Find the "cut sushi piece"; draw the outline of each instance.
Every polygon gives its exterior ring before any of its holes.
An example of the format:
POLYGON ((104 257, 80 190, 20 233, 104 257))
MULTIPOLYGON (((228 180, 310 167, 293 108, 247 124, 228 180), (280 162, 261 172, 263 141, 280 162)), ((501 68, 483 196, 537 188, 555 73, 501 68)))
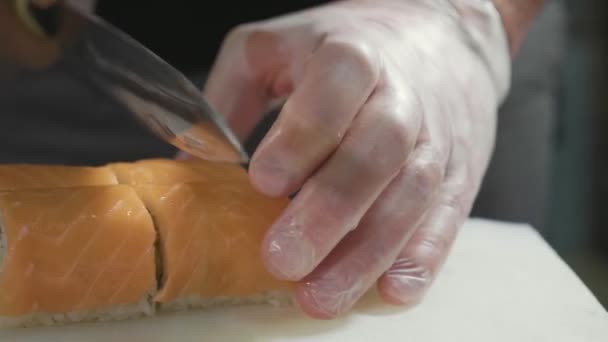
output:
POLYGON ((289 304, 294 283, 278 280, 265 270, 261 260, 261 243, 266 231, 288 203, 288 199, 274 199, 262 196, 248 185, 224 182, 220 183, 195 183, 160 186, 150 185, 134 186, 151 213, 159 234, 163 269, 162 285, 154 299, 161 304, 161 309, 176 310, 228 303, 254 303, 289 304))
POLYGON ((195 183, 225 181, 236 182, 241 183, 249 181, 246 170, 235 164, 211 162, 202 160, 190 161, 182 161, 167 159, 146 159, 131 163, 113 163, 108 165, 113 169, 119 183, 133 185, 149 184, 158 185, 170 185, 184 183, 195 183))
POLYGON ((19 326, 46 325, 80 321, 120 319, 151 314, 155 311, 152 299, 156 292, 155 240, 156 236, 151 217, 133 189, 127 186, 113 186, 34 190, 0 193, 1 238, 4 248, 0 276, 0 323, 4 326, 19 326))
POLYGON ((0 191, 8 191, 28 189, 55 188, 59 188, 83 186, 98 186, 118 184, 118 181, 111 168, 107 167, 68 166, 56 165, 25 164, 0 164, 0 191))

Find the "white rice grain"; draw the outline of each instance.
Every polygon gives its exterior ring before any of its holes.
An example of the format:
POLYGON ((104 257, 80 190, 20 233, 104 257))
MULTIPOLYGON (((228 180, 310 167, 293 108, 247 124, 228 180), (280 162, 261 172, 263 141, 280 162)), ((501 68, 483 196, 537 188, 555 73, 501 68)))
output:
POLYGON ((184 296, 170 302, 161 304, 159 309, 162 311, 184 311, 209 308, 211 307, 241 305, 269 305, 275 307, 284 307, 293 305, 293 299, 291 294, 287 292, 272 291, 244 297, 232 297, 224 296, 209 298, 203 298, 197 295, 184 296))
POLYGON ((18 317, 0 317, 0 328, 16 327, 23 328, 38 326, 62 325, 80 322, 113 321, 140 318, 154 315, 155 310, 150 294, 137 303, 116 306, 91 310, 76 311, 64 314, 36 313, 29 315, 18 317))

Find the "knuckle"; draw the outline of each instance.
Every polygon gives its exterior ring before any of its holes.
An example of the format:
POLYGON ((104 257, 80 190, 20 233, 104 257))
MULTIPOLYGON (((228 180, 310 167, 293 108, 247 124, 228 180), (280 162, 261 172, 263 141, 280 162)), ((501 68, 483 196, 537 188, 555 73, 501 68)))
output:
POLYGON ((372 167, 379 170, 389 170, 393 171, 403 168, 406 163, 414 145, 416 134, 415 129, 410 120, 400 120, 396 118, 391 118, 389 114, 389 118, 382 123, 376 124, 376 128, 368 133, 374 139, 369 142, 370 150, 365 152, 369 155, 369 159, 373 160, 373 163, 366 163, 366 167, 372 167))
POLYGON ((409 155, 415 145, 416 140, 420 133, 420 126, 422 121, 421 111, 416 100, 409 96, 401 94, 392 96, 392 100, 385 104, 386 107, 380 109, 384 114, 385 121, 382 126, 383 134, 386 141, 390 145, 390 149, 399 153, 405 158, 409 155))
POLYGON ((415 135, 414 128, 409 120, 400 120, 396 118, 392 118, 389 123, 389 127, 385 131, 388 142, 401 154, 405 157, 410 151, 414 143, 415 135))
POLYGON ((320 52, 329 58, 344 66, 345 73, 351 73, 355 72, 359 78, 370 82, 374 81, 379 73, 377 58, 372 48, 367 43, 338 40, 326 41, 322 47, 320 52))
POLYGON ((416 159, 413 163, 410 171, 416 188, 420 195, 424 197, 429 197, 436 192, 439 188, 444 175, 444 169, 440 162, 436 159, 426 159, 422 158, 420 159, 416 159))

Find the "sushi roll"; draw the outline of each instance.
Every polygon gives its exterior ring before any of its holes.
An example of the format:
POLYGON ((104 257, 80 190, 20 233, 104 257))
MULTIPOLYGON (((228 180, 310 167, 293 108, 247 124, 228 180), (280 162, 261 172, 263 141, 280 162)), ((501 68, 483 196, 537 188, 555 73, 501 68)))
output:
POLYGON ((139 197, 131 187, 121 185, 18 191, 0 193, 0 240, 2 245, 0 265, 0 325, 5 326, 22 326, 45 325, 98 320, 113 320, 154 314, 154 305, 152 300, 157 288, 155 253, 156 235, 151 217, 139 197))
POLYGON ((134 187, 151 213, 159 234, 162 263, 162 276, 159 291, 154 298, 162 310, 173 311, 227 304, 261 304, 286 305, 290 303, 294 283, 276 279, 267 272, 261 260, 261 244, 265 233, 287 204, 287 199, 271 199, 258 194, 251 186, 226 182, 211 183, 186 183, 171 185, 140 185, 134 187))
POLYGON ((115 163, 101 167, 14 164, 0 166, 0 326, 18 326, 22 327, 91 321, 116 320, 153 315, 157 309, 173 311, 229 304, 290 304, 295 283, 276 279, 266 271, 261 259, 260 246, 267 230, 289 203, 288 198, 269 198, 257 192, 250 184, 245 170, 237 165, 199 161, 180 161, 161 159, 149 159, 131 163, 115 163))

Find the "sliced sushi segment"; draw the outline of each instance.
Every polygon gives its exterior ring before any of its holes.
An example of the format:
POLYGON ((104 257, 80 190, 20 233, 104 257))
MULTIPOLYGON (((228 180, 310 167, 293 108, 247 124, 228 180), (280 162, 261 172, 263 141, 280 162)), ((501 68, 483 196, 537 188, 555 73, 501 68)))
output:
POLYGON ((30 164, 0 164, 0 191, 8 191, 28 189, 55 188, 59 188, 83 186, 100 186, 118 184, 118 181, 111 168, 105 166, 101 167, 73 166, 30 164))
POLYGON ((261 260, 261 244, 266 231, 288 203, 288 199, 274 199, 262 196, 247 184, 237 184, 229 182, 211 183, 186 183, 171 185, 142 185, 134 187, 151 213, 160 237, 160 253, 162 257, 163 273, 162 284, 155 299, 164 309, 175 310, 191 307, 201 307, 225 303, 272 303, 276 301, 284 302, 290 299, 293 283, 277 280, 266 271, 261 260))
POLYGON ((239 183, 248 182, 248 176, 245 169, 235 164, 210 162, 201 160, 191 161, 180 161, 168 159, 146 159, 131 163, 115 163, 109 164, 121 184, 138 185, 144 184, 165 185, 170 185, 184 183, 204 183, 222 181, 227 181, 239 183))
POLYGON ((116 185, 112 186, 86 187, 21 191, 0 193, 0 227, 2 246, 0 272, 0 321, 1 325, 24 326, 94 320, 110 320, 152 314, 155 308, 151 299, 156 293, 155 239, 156 235, 151 217, 134 190, 129 186, 116 185))

